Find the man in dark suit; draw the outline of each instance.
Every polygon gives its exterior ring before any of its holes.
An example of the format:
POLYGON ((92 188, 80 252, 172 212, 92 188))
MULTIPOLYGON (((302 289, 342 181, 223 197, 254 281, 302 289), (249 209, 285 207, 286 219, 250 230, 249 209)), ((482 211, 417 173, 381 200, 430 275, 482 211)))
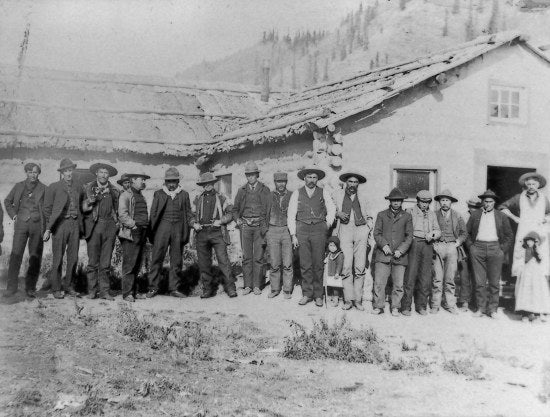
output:
POLYGON ((79 243, 82 226, 82 215, 81 210, 82 190, 73 178, 73 172, 76 165, 69 159, 63 159, 58 170, 62 176, 61 180, 50 185, 46 190, 44 202, 46 229, 42 240, 48 241, 52 235, 52 251, 53 255, 51 275, 50 279, 54 297, 60 299, 66 294, 73 296, 80 296, 74 289, 74 281, 78 259, 79 243), (65 250, 67 254, 67 264, 65 278, 62 282, 62 269, 65 250))
POLYGON ((373 257, 375 265, 375 276, 373 310, 371 314, 384 314, 385 290, 388 278, 391 273, 392 279, 391 312, 393 316, 397 316, 403 295, 403 286, 405 271, 408 261, 407 252, 411 245, 413 237, 413 226, 411 214, 402 209, 402 204, 406 196, 401 190, 395 187, 385 199, 390 200, 390 208, 378 213, 374 228, 373 235, 376 245, 373 257))
POLYGON ((178 290, 178 285, 183 263, 182 255, 184 246, 189 240, 189 224, 192 217, 189 194, 179 186, 180 172, 174 167, 169 167, 165 174, 165 182, 162 188, 154 193, 150 214, 150 236, 153 242, 151 266, 149 274, 149 290, 147 294, 148 298, 154 297, 158 291, 160 276, 166 252, 170 246, 169 291, 171 296, 182 298, 186 296, 178 290))
POLYGON ((513 233, 506 215, 499 211, 494 209, 498 197, 491 189, 478 196, 482 201, 483 209, 474 211, 468 221, 467 226, 468 237, 467 244, 471 255, 476 284, 476 301, 478 309, 474 315, 480 317, 483 313, 492 318, 496 318, 497 309, 499 301, 499 281, 504 257, 510 246, 513 239, 513 233), (487 292, 487 280, 489 288, 487 292))
POLYGON ((109 274, 118 225, 118 206, 119 190, 109 182, 109 178, 116 175, 117 171, 113 166, 102 163, 97 163, 90 166, 90 171, 96 175, 96 180, 84 185, 84 191, 85 197, 82 204, 84 231, 84 238, 87 242, 88 260, 87 272, 88 298, 93 299, 98 296, 103 299, 115 300, 109 293, 110 285, 109 274))
POLYGON ((14 222, 14 235, 12 249, 9 264, 7 289, 3 296, 8 297, 14 295, 18 288, 18 277, 25 248, 28 245, 29 259, 29 264, 26 275, 25 288, 27 296, 34 298, 36 294, 36 283, 39 275, 43 249, 43 242, 42 237, 45 225, 43 204, 46 187, 38 178, 42 170, 38 164, 30 162, 26 164, 24 168, 27 179, 15 185, 4 201, 7 213, 14 222))

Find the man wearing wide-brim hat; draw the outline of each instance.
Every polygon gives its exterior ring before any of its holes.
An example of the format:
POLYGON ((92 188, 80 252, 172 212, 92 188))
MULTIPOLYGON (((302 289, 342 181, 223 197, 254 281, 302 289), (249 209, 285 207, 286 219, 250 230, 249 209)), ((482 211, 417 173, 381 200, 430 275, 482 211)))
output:
POLYGON ((372 291, 373 287, 372 276, 366 270, 368 241, 373 225, 373 220, 369 210, 369 205, 366 193, 360 188, 360 184, 364 184, 367 180, 363 175, 353 172, 347 172, 340 175, 339 179, 345 184, 343 189, 338 189, 334 192, 333 197, 337 210, 336 215, 337 221, 335 233, 340 238, 340 246, 344 255, 343 277, 342 281, 344 294, 344 302, 343 309, 347 310, 354 306, 359 310, 363 311, 363 294, 366 280, 366 301, 372 301, 372 291))
POLYGON ((58 170, 63 178, 59 181, 51 184, 46 190, 44 201, 44 209, 46 225, 43 240, 48 241, 52 235, 52 269, 50 277, 54 298, 62 298, 66 295, 76 296, 80 295, 74 289, 80 239, 80 235, 83 229, 82 218, 82 200, 84 194, 82 188, 73 178, 73 172, 76 166, 70 159, 65 158, 61 161, 58 170), (62 281, 62 268, 65 251, 67 255, 67 261, 65 279, 62 281))
POLYGON ((473 314, 479 317, 484 313, 492 318, 496 318, 499 299, 499 284, 504 257, 510 246, 513 239, 513 233, 506 215, 494 208, 498 197, 491 189, 478 196, 482 200, 483 208, 472 213, 467 223, 468 240, 467 240, 476 282, 476 297, 477 311, 473 314))
POLYGON ((430 204, 432 200, 432 194, 427 190, 420 190, 416 196, 417 202, 415 206, 407 210, 411 214, 413 223, 413 239, 409 253, 409 261, 407 267, 405 278, 405 292, 402 301, 401 311, 403 315, 410 316, 413 297, 414 297, 415 310, 421 315, 427 315, 427 306, 432 278, 432 261, 434 252, 433 244, 440 236, 440 228, 435 213, 430 210, 430 204))
POLYGON ((408 261, 408 253, 413 237, 412 215, 402 209, 402 203, 408 197, 399 189, 394 187, 385 199, 390 201, 389 208, 378 213, 373 231, 373 236, 376 243, 373 259, 375 275, 373 309, 372 314, 383 314, 384 312, 386 294, 385 290, 389 276, 392 276, 391 312, 392 316, 398 316, 402 298, 405 271, 408 261))
POLYGON ((90 172, 96 176, 95 180, 84 185, 85 196, 82 207, 84 222, 84 238, 87 243, 88 260, 87 271, 88 298, 93 299, 98 297, 109 300, 114 300, 110 293, 110 280, 109 276, 111 265, 111 260, 115 242, 118 225, 118 208, 119 190, 110 183, 109 178, 117 175, 117 170, 111 165, 104 163, 95 163, 90 168, 90 172))
POLYGON ((180 174, 176 167, 169 167, 165 173, 164 184, 160 190, 155 191, 150 212, 150 239, 153 244, 150 270, 148 275, 149 285, 147 296, 151 298, 157 294, 164 260, 169 247, 170 249, 169 255, 170 259, 169 282, 168 290, 171 296, 181 298, 186 296, 178 289, 183 263, 183 250, 189 239, 189 231, 192 212, 188 192, 182 189, 180 185, 180 174))
POLYGON ((14 234, 12 248, 9 263, 7 289, 3 296, 11 296, 17 292, 18 284, 18 278, 23 256, 27 245, 29 256, 29 265, 26 273, 25 288, 27 296, 34 298, 36 294, 36 284, 39 275, 43 250, 43 235, 45 227, 44 210, 44 198, 47 187, 38 179, 42 169, 38 164, 30 162, 24 165, 25 179, 14 186, 4 201, 7 214, 14 222, 14 234))
POLYGON ((136 299, 146 299, 145 294, 137 292, 136 283, 136 277, 139 272, 149 224, 147 204, 142 192, 146 185, 145 181, 151 177, 142 172, 136 172, 127 174, 131 181, 131 185, 129 189, 120 194, 118 209, 119 221, 121 226, 118 234, 122 248, 122 296, 125 301, 132 302, 136 299))
POLYGON ((116 181, 118 185, 119 185, 122 187, 123 191, 126 191, 130 186, 130 179, 127 175, 126 173, 124 174, 122 174, 120 179, 116 181))
POLYGON ((215 295, 218 288, 214 288, 214 273, 212 269, 212 251, 215 252, 219 268, 222 274, 222 279, 224 290, 230 298, 237 297, 235 281, 231 268, 227 248, 230 242, 227 226, 233 219, 230 202, 227 197, 217 192, 213 185, 220 179, 210 172, 206 172, 200 175, 197 185, 201 186, 203 190, 194 200, 193 205, 195 209, 194 214, 190 222, 195 231, 195 239, 202 290, 201 298, 209 298, 215 295))
POLYGON ((315 167, 303 168, 298 173, 298 177, 306 182, 304 186, 293 192, 289 202, 288 213, 288 227, 294 248, 298 248, 299 252, 302 281, 302 298, 298 304, 304 305, 314 300, 316 305, 320 307, 323 305, 323 286, 324 256, 328 229, 334 222, 336 210, 333 200, 327 190, 318 186, 317 182, 325 177, 325 172, 315 167))
POLYGON ((257 295, 261 294, 264 281, 263 275, 265 238, 268 228, 267 215, 271 201, 271 193, 269 188, 258 180, 259 176, 259 170, 257 164, 251 161, 245 164, 246 183, 238 189, 232 210, 234 219, 241 233, 242 261, 244 286, 243 295, 253 292, 257 295))
MULTIPOLYGON (((512 268, 511 272, 512 276, 518 276, 524 263, 523 237, 530 231, 535 231, 542 235, 548 235, 546 225, 550 219, 550 203, 546 195, 542 190, 546 185, 546 178, 542 175, 536 172, 530 172, 522 175, 519 179, 519 183, 522 187, 523 191, 501 204, 498 207, 507 217, 518 224, 514 245, 512 268)), ((550 251, 548 243, 548 239, 544 239, 539 246, 539 250, 544 256, 541 257, 541 269, 546 271, 546 275, 550 275, 550 263, 549 261, 550 251)))
POLYGON ((434 197, 434 200, 439 203, 439 208, 436 212, 438 223, 441 230, 441 235, 439 239, 434 245, 436 256, 434 260, 434 273, 432 285, 431 313, 437 313, 442 305, 448 311, 453 314, 458 314, 458 310, 456 306, 455 287, 455 277, 458 267, 459 253, 464 254, 463 244, 467 238, 466 225, 461 215, 451 208, 452 204, 458 201, 453 195, 450 190, 446 189, 434 197))

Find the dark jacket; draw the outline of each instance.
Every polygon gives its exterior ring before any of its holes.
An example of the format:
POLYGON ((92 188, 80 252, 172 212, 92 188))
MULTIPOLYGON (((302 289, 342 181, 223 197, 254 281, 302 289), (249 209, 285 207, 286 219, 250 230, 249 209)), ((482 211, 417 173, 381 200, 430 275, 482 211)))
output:
MULTIPOLYGON (((54 233, 59 220, 63 218, 65 215, 69 200, 69 195, 63 180, 58 181, 47 186, 44 199, 45 229, 54 233)), ((78 190, 77 207, 77 219, 79 223, 81 234, 83 230, 83 224, 82 211, 81 211, 83 195, 84 195, 82 186, 76 185, 78 190)))
MULTIPOLYGON (((5 208, 8 215, 12 219, 18 214, 23 192, 24 193, 26 181, 23 181, 16 184, 12 189, 4 201, 5 208)), ((46 191, 46 186, 38 180, 33 194, 33 198, 38 205, 41 218, 41 223, 42 231, 46 231, 46 224, 44 212, 44 199, 46 191)))
MULTIPOLYGON (((233 207, 229 202, 225 196, 217 192, 215 194, 219 200, 219 204, 222 212, 223 213, 220 218, 221 226, 221 230, 224 241, 228 246, 231 243, 229 233, 227 229, 227 224, 229 224, 233 219, 232 209, 233 207)), ((200 213, 202 202, 202 193, 195 197, 193 204, 195 209, 189 223, 191 227, 194 223, 199 222, 201 213, 200 213)))
MULTIPOLYGON (((497 235, 500 247, 505 254, 508 250, 513 240, 513 234, 508 217, 498 210, 494 209, 495 223, 497 231, 497 235)), ((474 242, 475 243, 477 236, 481 217, 483 213, 483 210, 474 210, 472 213, 468 221, 467 226, 468 238, 466 243, 469 248, 474 242)))
POLYGON ((395 218, 389 208, 378 213, 375 224, 373 234, 376 244, 376 248, 373 257, 375 262, 391 263, 397 265, 408 265, 408 257, 407 252, 411 245, 413 237, 413 226, 411 213, 401 210, 395 218), (398 260, 391 255, 385 255, 382 248, 388 244, 393 254, 397 249, 403 254, 398 260))
MULTIPOLYGON (((258 191, 260 193, 261 207, 261 218, 260 222, 263 227, 267 228, 267 224, 269 220, 267 217, 268 213, 270 213, 270 206, 272 201, 272 197, 270 189, 265 185, 258 181, 256 186, 260 187, 258 191)), ((241 218, 245 207, 245 199, 247 191, 248 183, 238 189, 237 195, 236 195, 232 211, 233 215, 233 219, 236 221, 241 218)))
MULTIPOLYGON (((462 244, 467 240, 468 235, 465 223, 462 217, 459 213, 452 209, 450 209, 451 222, 452 226, 453 233, 457 243, 462 244)), ((445 224, 441 210, 437 210, 436 213, 437 218, 441 231, 441 235, 440 239, 442 240, 444 236, 444 230, 445 224)))
MULTIPOLYGON (((91 236, 98 218, 98 204, 89 205, 87 200, 89 196, 93 195, 92 187, 98 183, 95 180, 84 185, 84 192, 82 204, 84 235, 84 239, 89 239, 91 236)), ((118 202, 120 191, 109 182, 108 185, 112 201, 113 213, 113 220, 118 224, 118 202)))
MULTIPOLYGON (((154 236, 162 218, 168 199, 171 197, 165 193, 161 188, 160 190, 155 191, 150 211, 150 228, 149 239, 153 244, 154 236)), ((181 209, 182 207, 185 217, 182 219, 181 226, 182 241, 185 245, 189 240, 189 222, 192 217, 192 213, 189 195, 185 190, 181 190, 176 196, 175 201, 181 209)))

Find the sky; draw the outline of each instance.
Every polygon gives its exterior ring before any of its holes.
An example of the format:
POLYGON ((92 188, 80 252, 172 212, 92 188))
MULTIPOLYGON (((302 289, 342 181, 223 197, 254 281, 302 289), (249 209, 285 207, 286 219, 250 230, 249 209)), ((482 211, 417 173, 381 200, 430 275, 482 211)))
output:
POLYGON ((134 74, 153 74, 169 76, 203 60, 215 60, 259 41, 264 30, 274 27, 282 34, 301 29, 333 29, 346 13, 357 8, 362 0, 73 0, 0 0, 0 64, 17 64, 20 46, 26 27, 30 25, 29 41, 24 65, 64 70, 134 74))

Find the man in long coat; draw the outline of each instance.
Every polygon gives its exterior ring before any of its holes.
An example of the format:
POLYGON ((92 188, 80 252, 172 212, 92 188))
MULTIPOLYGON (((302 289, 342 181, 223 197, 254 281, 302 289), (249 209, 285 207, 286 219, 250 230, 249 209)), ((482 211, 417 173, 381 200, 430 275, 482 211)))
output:
POLYGON ((46 190, 44 202, 44 208, 46 224, 43 240, 48 241, 53 235, 52 244, 53 259, 50 279, 54 297, 60 299, 66 295, 75 296, 79 295, 74 289, 80 239, 83 227, 81 206, 82 200, 82 189, 73 178, 73 172, 76 166, 70 159, 63 159, 58 170, 62 176, 61 180, 50 185, 46 190), (62 281, 62 268, 65 251, 67 255, 66 278, 62 281))
POLYGON ((155 296, 158 292, 161 273, 166 252, 170 247, 169 294, 174 297, 182 298, 186 295, 178 290, 178 286, 183 264, 183 249, 189 240, 189 223, 192 216, 189 194, 179 186, 180 172, 174 167, 169 167, 165 173, 165 182, 162 189, 155 191, 150 212, 150 236, 153 242, 151 265, 149 273, 149 290, 147 294, 148 298, 155 296))
POLYGON ((25 282, 26 295, 34 299, 36 295, 36 284, 40 270, 43 248, 43 234, 45 230, 44 201, 46 186, 38 180, 42 168, 37 164, 31 162, 26 164, 24 168, 27 179, 15 185, 4 201, 8 216, 15 222, 14 229, 14 235, 9 264, 7 289, 3 296, 8 297, 15 294, 18 288, 18 277, 26 245, 29 253, 29 262, 25 282))
POLYGON ((388 278, 392 275, 391 312, 392 316, 398 316, 398 310, 402 299, 405 270, 408 262, 408 253, 413 237, 412 215, 402 209, 402 204, 407 196, 399 189, 395 187, 385 199, 389 200, 390 204, 389 208, 377 214, 373 235, 376 245, 373 260, 375 271, 373 314, 384 314, 385 290, 388 278))
POLYGON ((119 190, 110 183, 109 178, 117 175, 117 171, 113 166, 103 163, 95 163, 90 168, 90 172, 96 175, 96 179, 84 185, 84 197, 82 205, 84 230, 84 238, 87 244, 88 260, 87 272, 88 298, 93 299, 98 297, 112 301, 114 299, 110 293, 110 281, 109 274, 118 225, 118 208, 119 190))
MULTIPOLYGON (((367 249, 369 236, 373 226, 372 216, 369 211, 366 194, 359 189, 359 185, 366 183, 366 177, 356 173, 345 173, 340 176, 340 180, 345 183, 345 188, 337 190, 333 195, 337 210, 337 223, 335 231, 341 242, 341 248, 344 254, 344 264, 342 273, 343 277, 342 281, 344 294, 344 302, 343 309, 348 310, 354 305, 358 310, 364 310, 362 303, 363 293, 366 275, 367 249)), ((373 282, 369 273, 366 292, 371 297, 366 301, 371 301, 373 282)))
POLYGON ((336 210, 333 200, 327 190, 318 186, 317 182, 325 177, 325 172, 317 168, 307 168, 298 171, 298 177, 305 182, 304 186, 293 192, 289 203, 288 214, 288 228, 291 235, 293 246, 299 249, 300 265, 302 280, 302 297, 298 305, 304 305, 314 300, 318 308, 323 306, 323 277, 324 267, 323 263, 328 229, 334 221, 336 210))

